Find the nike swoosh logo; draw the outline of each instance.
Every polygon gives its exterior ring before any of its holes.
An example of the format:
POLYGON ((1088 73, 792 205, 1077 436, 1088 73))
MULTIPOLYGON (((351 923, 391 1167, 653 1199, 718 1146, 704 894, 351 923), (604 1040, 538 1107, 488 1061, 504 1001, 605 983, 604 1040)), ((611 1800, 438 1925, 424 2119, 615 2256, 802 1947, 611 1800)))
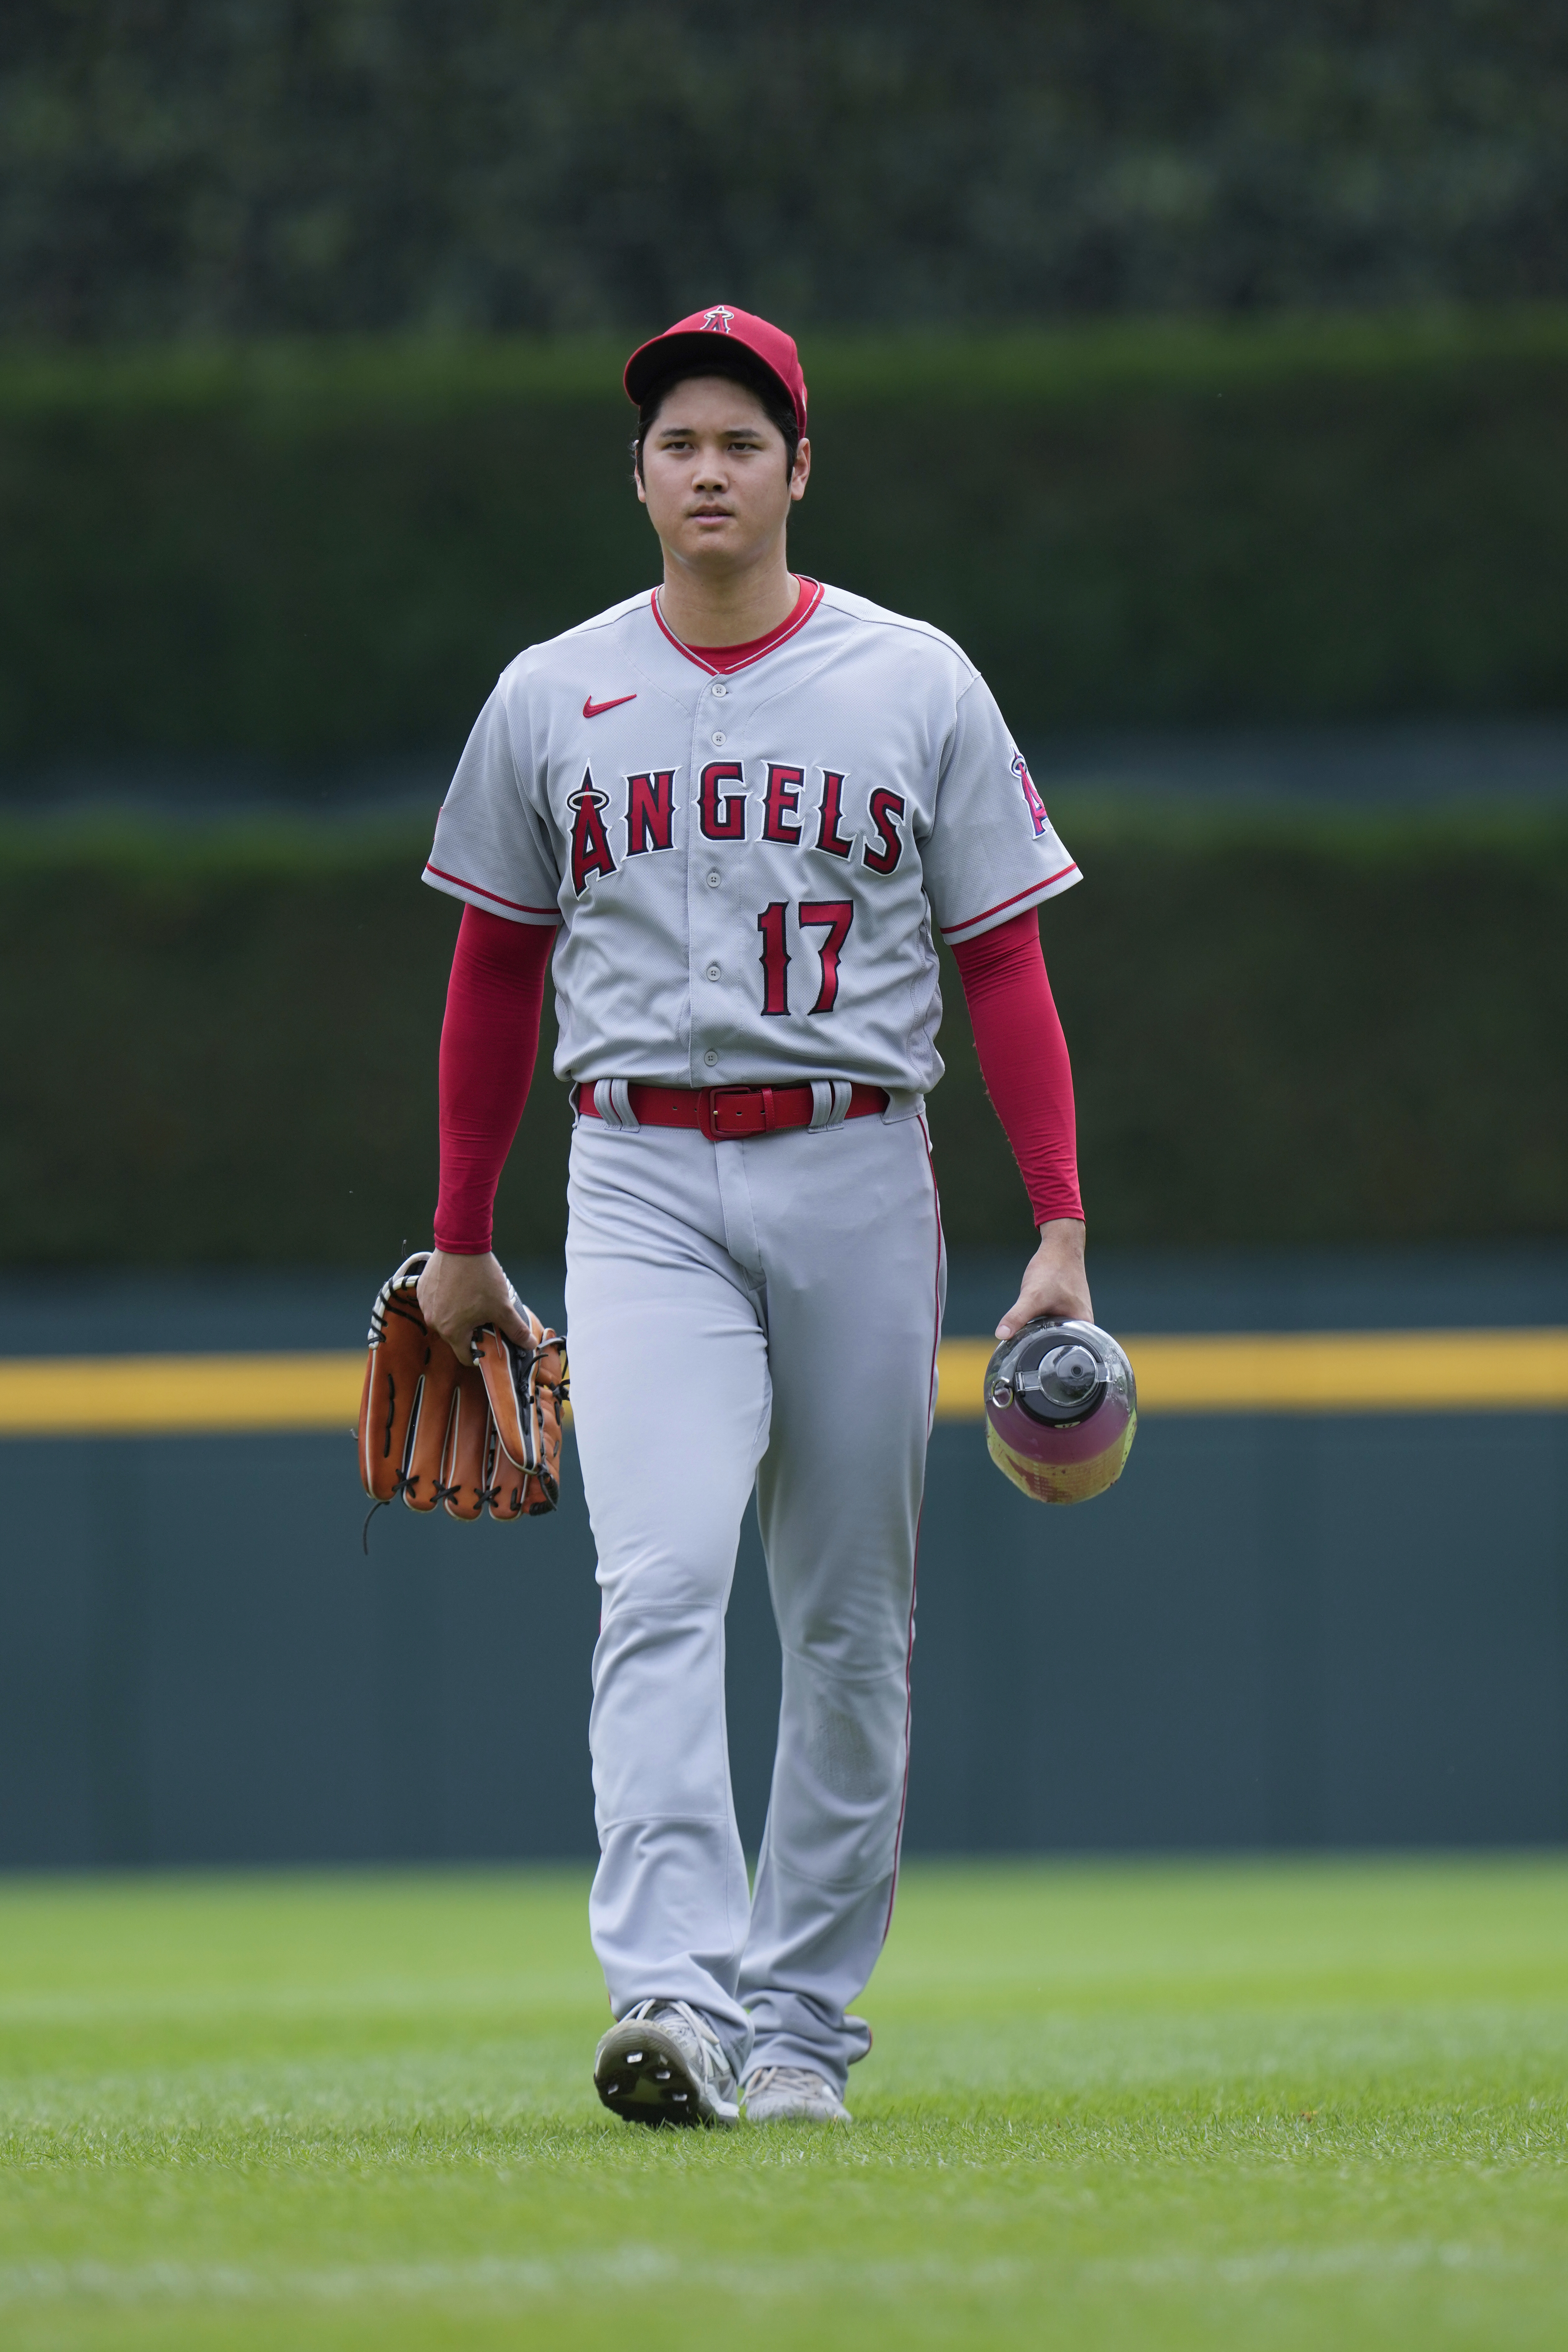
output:
POLYGON ((593 700, 591 695, 585 698, 583 708, 584 719, 591 719, 637 698, 635 693, 597 703, 593 700))

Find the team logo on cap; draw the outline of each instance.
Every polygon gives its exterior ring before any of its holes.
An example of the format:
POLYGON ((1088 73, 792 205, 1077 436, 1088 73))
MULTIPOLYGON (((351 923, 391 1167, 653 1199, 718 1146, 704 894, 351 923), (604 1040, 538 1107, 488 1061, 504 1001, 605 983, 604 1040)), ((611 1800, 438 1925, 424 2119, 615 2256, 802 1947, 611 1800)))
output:
POLYGON ((717 306, 704 312, 701 331, 719 332, 728 335, 731 331, 730 323, 736 314, 732 309, 723 306, 717 306))
POLYGON ((1042 799, 1033 781, 1022 752, 1015 752, 1010 765, 1018 780, 1033 823, 1035 835, 1037 838, 1044 835, 1048 823, 1047 814, 1042 799))

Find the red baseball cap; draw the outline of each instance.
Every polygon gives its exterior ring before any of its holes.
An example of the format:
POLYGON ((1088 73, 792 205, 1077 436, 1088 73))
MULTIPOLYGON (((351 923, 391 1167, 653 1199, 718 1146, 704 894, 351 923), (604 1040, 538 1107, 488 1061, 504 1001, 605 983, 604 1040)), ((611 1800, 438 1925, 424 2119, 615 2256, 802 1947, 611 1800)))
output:
POLYGON ((773 375, 793 405, 801 436, 806 433, 807 391, 795 343, 790 335, 761 318, 721 303, 687 317, 635 351, 626 367, 624 380, 628 397, 639 407, 648 390, 674 366, 700 362, 712 352, 714 336, 743 347, 773 375))

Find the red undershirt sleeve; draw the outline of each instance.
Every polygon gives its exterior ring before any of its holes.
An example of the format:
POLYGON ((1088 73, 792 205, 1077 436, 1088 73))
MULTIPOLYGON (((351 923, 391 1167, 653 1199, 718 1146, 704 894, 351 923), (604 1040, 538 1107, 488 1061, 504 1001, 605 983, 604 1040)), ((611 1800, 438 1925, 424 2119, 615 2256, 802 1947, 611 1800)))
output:
POLYGON ((436 1247, 453 1254, 483 1255, 491 1248, 493 1208, 499 1181, 528 1096, 538 1052, 546 970, 555 940, 556 926, 514 922, 468 906, 463 912, 449 979, 439 1056, 440 1187, 434 1228, 436 1247))
POLYGON ((1069 1056, 1046 971, 1036 910, 1032 908, 952 950, 968 1005, 984 1079, 1023 1175, 1036 1222, 1083 1217, 1077 1174, 1075 1111, 1069 1056))

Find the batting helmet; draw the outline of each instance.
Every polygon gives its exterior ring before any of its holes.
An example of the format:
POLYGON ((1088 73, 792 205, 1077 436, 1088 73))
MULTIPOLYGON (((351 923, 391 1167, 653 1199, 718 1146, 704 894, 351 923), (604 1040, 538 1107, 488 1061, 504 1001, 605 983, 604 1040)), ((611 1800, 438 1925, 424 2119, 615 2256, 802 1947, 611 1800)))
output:
POLYGON ((1136 1387, 1131 1361, 1115 1339, 1092 1323, 1043 1316, 1033 1319, 993 1353, 984 1376, 988 1452, 1005 1475, 1030 1497, 1050 1503, 1077 1503, 1102 1493, 1121 1476, 1137 1426, 1136 1387))

